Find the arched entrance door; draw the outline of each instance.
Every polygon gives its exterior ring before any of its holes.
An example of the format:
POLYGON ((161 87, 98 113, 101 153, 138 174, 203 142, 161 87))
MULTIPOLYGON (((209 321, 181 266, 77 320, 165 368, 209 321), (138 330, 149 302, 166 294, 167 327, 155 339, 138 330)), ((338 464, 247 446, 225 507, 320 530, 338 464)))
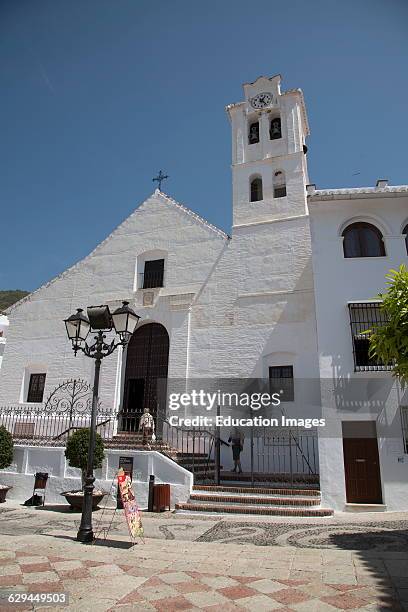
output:
POLYGON ((123 431, 137 431, 139 420, 145 407, 149 407, 151 413, 156 419, 158 407, 163 405, 168 370, 169 338, 167 331, 164 326, 158 323, 150 323, 142 326, 136 330, 128 346, 127 351, 124 392, 121 422, 120 426, 123 431))

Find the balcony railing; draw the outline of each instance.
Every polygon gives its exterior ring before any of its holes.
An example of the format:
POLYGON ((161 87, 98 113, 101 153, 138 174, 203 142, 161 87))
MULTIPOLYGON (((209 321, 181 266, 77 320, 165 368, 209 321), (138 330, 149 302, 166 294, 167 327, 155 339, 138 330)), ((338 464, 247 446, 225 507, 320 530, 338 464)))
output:
POLYGON ((139 280, 138 287, 143 289, 158 288, 163 287, 164 275, 164 271, 160 271, 156 272, 139 273, 139 280))

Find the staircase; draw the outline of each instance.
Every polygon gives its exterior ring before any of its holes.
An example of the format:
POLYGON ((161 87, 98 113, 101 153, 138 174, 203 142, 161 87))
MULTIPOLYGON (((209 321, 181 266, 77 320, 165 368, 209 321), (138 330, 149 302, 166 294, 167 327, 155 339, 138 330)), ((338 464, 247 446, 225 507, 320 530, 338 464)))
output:
POLYGON ((172 457, 178 464, 194 474, 194 482, 198 483, 199 482, 203 483, 208 482, 214 482, 215 478, 215 462, 212 460, 208 460, 207 455, 203 453, 197 454, 193 454, 178 452, 176 450, 176 456, 172 457))
POLYGON ((160 452, 194 474, 194 481, 204 483, 214 482, 215 478, 215 464, 214 460, 209 460, 206 453, 189 453, 181 451, 171 447, 168 443, 158 440, 148 445, 143 445, 143 437, 141 433, 133 432, 125 432, 116 434, 111 440, 105 442, 105 446, 116 449, 127 450, 152 450, 160 452))
POLYGON ((295 473, 292 474, 283 472, 279 473, 254 472, 253 477, 251 473, 242 473, 238 474, 231 472, 220 472, 220 479, 222 482, 234 484, 237 482, 242 483, 252 483, 252 477, 255 483, 270 483, 264 486, 278 485, 276 484, 286 485, 289 487, 293 487, 293 485, 298 485, 298 488, 319 488, 319 474, 295 473))
POLYGON ((334 515, 332 509, 321 508, 320 491, 314 488, 302 489, 266 487, 231 486, 225 485, 205 485, 195 484, 188 502, 176 504, 176 511, 218 514, 235 514, 304 517, 322 517, 334 515))
POLYGON ((155 450, 165 455, 189 471, 193 473, 195 483, 188 501, 176 504, 176 511, 190 513, 225 514, 306 517, 323 517, 333 515, 333 510, 321 507, 321 500, 318 474, 276 474, 256 473, 252 475, 247 473, 239 474, 221 471, 220 476, 222 485, 215 485, 215 462, 205 453, 183 452, 172 447, 168 443, 158 440, 148 446, 142 445, 142 434, 135 432, 119 433, 105 444, 111 448, 141 450, 155 450), (251 486, 253 478, 254 486, 251 486))
POLYGON ((134 432, 120 432, 110 439, 104 441, 104 445, 109 448, 114 448, 126 450, 156 450, 160 452, 167 450, 171 450, 170 446, 165 442, 158 440, 148 445, 143 445, 143 437, 142 433, 134 432))

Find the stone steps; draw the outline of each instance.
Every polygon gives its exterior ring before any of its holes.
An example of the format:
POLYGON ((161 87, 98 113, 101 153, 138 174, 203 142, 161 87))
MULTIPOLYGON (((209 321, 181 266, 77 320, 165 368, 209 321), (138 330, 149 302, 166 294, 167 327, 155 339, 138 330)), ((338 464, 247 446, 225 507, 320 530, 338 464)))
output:
POLYGON ((147 445, 143 445, 142 441, 129 439, 123 440, 113 440, 105 441, 104 444, 107 448, 117 449, 132 450, 155 450, 159 452, 171 453, 174 451, 169 446, 159 443, 151 443, 148 447, 147 445))
POLYGON ((313 509, 307 508, 298 508, 275 506, 269 506, 243 505, 241 506, 237 505, 197 504, 187 502, 176 504, 176 511, 199 512, 203 512, 211 514, 241 514, 279 516, 310 517, 324 517, 333 515, 333 510, 318 508, 313 509))
POLYGON ((300 489, 268 487, 231 486, 215 485, 211 485, 207 486, 203 485, 193 485, 193 491, 203 491, 216 492, 218 491, 227 493, 246 494, 261 494, 283 496, 311 496, 320 497, 320 491, 317 489, 300 489))
POLYGON ((180 460, 187 461, 192 461, 194 458, 194 461, 207 461, 208 456, 206 455, 208 454, 195 454, 197 455, 182 453, 178 450, 178 455, 180 459, 180 460))
MULTIPOLYGON (((260 483, 264 482, 276 484, 281 483, 287 485, 297 484, 303 486, 315 486, 317 489, 319 485, 319 474, 304 474, 300 473, 291 475, 290 473, 254 473, 253 478, 254 482, 260 483)), ((249 483, 252 481, 252 477, 251 473, 245 473, 225 472, 226 471, 220 473, 220 480, 227 483, 230 482, 235 484, 238 483, 249 483)))
POLYGON ((207 458, 201 458, 191 459, 181 458, 177 456, 178 463, 183 466, 187 465, 196 466, 202 466, 211 465, 215 468, 215 464, 214 460, 209 460, 208 462, 207 458))
POLYGON ((195 485, 188 501, 176 504, 176 511, 185 512, 216 514, 242 514, 276 516, 319 517, 330 516, 334 513, 332 509, 320 507, 321 499, 319 490, 263 487, 235 487, 216 485, 195 485))
POLYGON ((231 504, 242 504, 259 505, 305 507, 319 506, 321 501, 319 497, 313 497, 309 498, 305 497, 287 496, 255 495, 234 495, 216 494, 192 493, 190 496, 190 502, 200 502, 222 504, 222 505, 231 504))
POLYGON ((143 436, 139 433, 132 432, 130 433, 119 433, 110 440, 105 441, 105 446, 109 448, 128 450, 154 450, 160 452, 194 474, 195 481, 212 482, 215 477, 215 465, 214 461, 207 461, 207 453, 194 453, 181 452, 165 443, 157 441, 148 445, 143 445, 143 436))

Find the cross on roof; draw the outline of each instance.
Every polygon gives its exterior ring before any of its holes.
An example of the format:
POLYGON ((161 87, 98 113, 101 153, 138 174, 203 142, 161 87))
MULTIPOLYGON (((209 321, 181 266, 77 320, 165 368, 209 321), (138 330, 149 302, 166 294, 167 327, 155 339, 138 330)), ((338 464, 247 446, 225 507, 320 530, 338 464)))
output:
POLYGON ((169 176, 163 174, 162 170, 160 170, 158 176, 153 178, 152 180, 153 182, 156 181, 158 182, 158 188, 161 192, 161 185, 162 181, 169 178, 169 176))

